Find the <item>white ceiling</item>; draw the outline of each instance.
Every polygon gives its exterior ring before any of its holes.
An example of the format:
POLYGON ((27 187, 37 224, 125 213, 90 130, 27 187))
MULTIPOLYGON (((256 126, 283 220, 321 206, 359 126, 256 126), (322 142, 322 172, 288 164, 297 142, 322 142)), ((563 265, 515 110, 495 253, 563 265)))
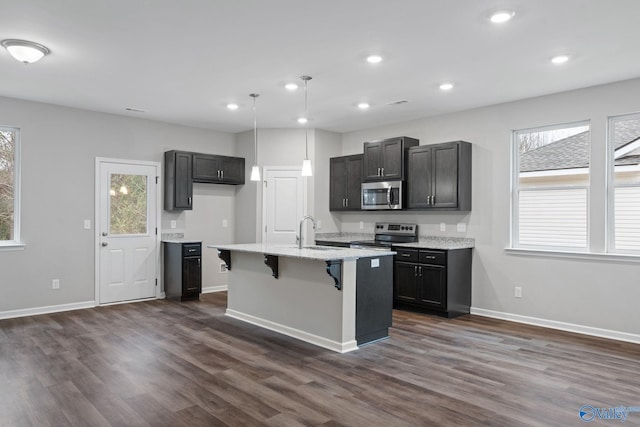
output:
POLYGON ((304 91, 288 92, 282 86, 306 73, 314 78, 309 83, 310 127, 343 132, 611 82, 639 77, 640 0, 631 0, 246 0, 0 0, 0 39, 13 38, 29 40, 46 45, 52 53, 36 64, 25 65, 13 60, 5 49, 0 49, 0 95, 232 132, 253 128, 250 92, 260 93, 257 103, 258 127, 280 128, 299 127, 295 119, 304 112, 304 91), (490 13, 501 8, 515 10, 514 20, 498 26, 487 21, 490 13), (550 64, 550 57, 567 52, 572 60, 560 66, 550 64), (363 61, 368 53, 381 53, 386 60, 374 66, 363 61), (438 85, 447 80, 457 85, 451 92, 440 92, 438 85), (372 106, 368 111, 357 110, 356 103, 367 100, 372 106), (224 107, 229 102, 237 102, 241 108, 233 113, 224 107), (386 103, 407 99, 407 104, 391 106, 386 103), (126 112, 128 107, 147 111, 143 113, 126 112))

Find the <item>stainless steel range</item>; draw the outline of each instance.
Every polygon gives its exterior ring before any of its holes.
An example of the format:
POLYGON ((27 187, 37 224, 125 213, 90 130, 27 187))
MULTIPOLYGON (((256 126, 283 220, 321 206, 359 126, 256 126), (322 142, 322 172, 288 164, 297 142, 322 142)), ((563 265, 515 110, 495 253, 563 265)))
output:
POLYGON ((352 241, 349 247, 356 248, 382 248, 389 249, 392 245, 400 243, 409 243, 418 241, 418 228, 417 224, 397 223, 376 223, 374 240, 352 241))

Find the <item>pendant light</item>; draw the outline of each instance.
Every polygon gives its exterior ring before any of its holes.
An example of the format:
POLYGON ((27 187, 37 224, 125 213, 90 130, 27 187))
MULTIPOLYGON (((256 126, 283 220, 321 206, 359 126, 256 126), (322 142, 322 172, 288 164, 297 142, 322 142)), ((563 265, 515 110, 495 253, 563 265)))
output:
POLYGON ((302 164, 301 176, 312 176, 312 170, 311 163, 308 156, 308 121, 309 117, 308 112, 308 102, 307 85, 308 81, 313 78, 309 76, 304 75, 300 77, 304 82, 305 92, 305 140, 305 157, 302 164))
POLYGON ((248 96, 253 98, 254 125, 254 164, 251 171, 251 175, 250 180, 253 181, 260 181, 260 171, 257 160, 258 159, 257 150, 257 126, 256 103, 256 98, 259 97, 259 94, 253 93, 248 96))

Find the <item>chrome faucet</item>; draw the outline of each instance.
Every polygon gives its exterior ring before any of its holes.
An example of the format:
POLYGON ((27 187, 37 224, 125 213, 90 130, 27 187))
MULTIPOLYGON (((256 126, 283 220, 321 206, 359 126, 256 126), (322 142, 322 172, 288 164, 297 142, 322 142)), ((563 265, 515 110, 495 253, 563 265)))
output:
POLYGON ((298 248, 301 249, 303 248, 303 241, 302 234, 303 224, 305 220, 309 219, 312 221, 314 231, 316 228, 316 224, 315 219, 311 216, 304 216, 300 222, 299 227, 298 248))

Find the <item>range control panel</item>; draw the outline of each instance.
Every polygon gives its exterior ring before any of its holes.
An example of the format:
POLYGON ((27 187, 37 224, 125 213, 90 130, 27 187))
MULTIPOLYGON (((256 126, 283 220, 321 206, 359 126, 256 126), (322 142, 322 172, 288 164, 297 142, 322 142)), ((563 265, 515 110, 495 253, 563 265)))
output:
POLYGON ((393 235, 416 236, 418 235, 418 228, 417 224, 395 223, 376 223, 375 228, 375 234, 393 235))

